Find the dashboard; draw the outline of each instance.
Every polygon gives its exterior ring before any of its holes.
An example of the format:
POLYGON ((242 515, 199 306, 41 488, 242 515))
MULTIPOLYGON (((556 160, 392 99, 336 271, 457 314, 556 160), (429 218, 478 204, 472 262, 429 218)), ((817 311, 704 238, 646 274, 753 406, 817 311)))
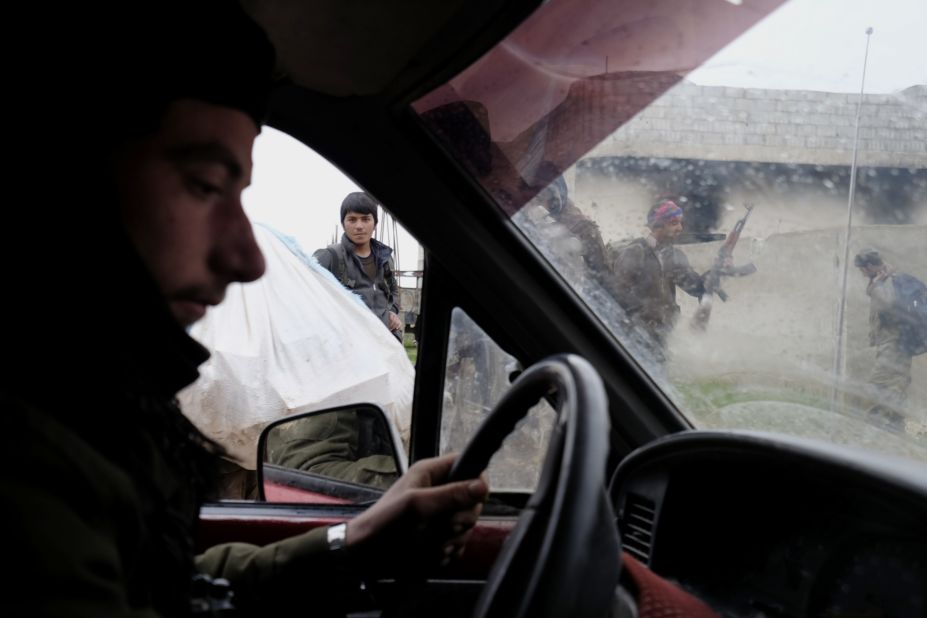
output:
POLYGON ((691 431, 671 436, 636 451, 617 468, 610 490, 623 548, 658 574, 696 595, 724 616, 774 617, 797 616, 891 616, 919 618, 927 617, 927 465, 886 458, 825 443, 760 433, 691 431))

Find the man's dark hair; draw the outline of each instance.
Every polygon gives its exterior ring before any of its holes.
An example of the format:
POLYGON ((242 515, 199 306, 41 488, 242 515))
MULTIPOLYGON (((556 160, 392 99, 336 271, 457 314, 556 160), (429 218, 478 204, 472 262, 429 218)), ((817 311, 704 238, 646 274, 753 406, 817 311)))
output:
POLYGON ((340 214, 340 220, 343 224, 345 218, 349 212, 372 215, 376 225, 378 222, 378 204, 368 193, 362 192, 352 192, 345 197, 341 205, 340 214))
POLYGON ((102 80, 97 89, 107 98, 105 109, 107 116, 104 128, 117 132, 115 139, 145 135, 154 130, 171 101, 188 98, 243 111, 260 128, 266 115, 269 94, 274 82, 275 52, 265 33, 236 3, 219 0, 203 0, 191 3, 169 0, 165 2, 123 3, 106 21, 108 47, 103 47, 96 61, 102 80))
POLYGON ((861 251, 855 256, 854 263, 856 267, 877 266, 882 266, 884 263, 880 254, 876 249, 867 249, 862 251, 861 251))

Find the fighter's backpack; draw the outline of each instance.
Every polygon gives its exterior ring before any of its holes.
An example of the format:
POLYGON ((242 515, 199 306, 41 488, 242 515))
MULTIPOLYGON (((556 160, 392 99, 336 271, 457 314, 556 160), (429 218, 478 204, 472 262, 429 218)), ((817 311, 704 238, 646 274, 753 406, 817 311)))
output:
POLYGON ((892 276, 896 299, 896 314, 900 329, 900 344, 903 350, 913 356, 927 352, 927 286, 915 277, 904 273, 898 273, 892 276))
POLYGON ((347 288, 349 284, 346 274, 346 266, 345 262, 346 258, 343 247, 337 243, 326 248, 331 257, 331 273, 347 288))

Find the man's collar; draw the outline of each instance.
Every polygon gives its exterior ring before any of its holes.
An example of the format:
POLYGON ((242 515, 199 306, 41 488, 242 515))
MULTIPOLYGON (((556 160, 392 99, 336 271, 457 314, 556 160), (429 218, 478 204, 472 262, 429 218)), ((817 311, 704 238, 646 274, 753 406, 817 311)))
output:
MULTIPOLYGON (((393 251, 391 247, 371 237, 370 241, 371 253, 376 256, 378 264, 388 261, 393 251)), ((344 232, 342 235, 341 243, 344 248, 351 251, 350 256, 357 253, 353 250, 356 246, 344 232)))

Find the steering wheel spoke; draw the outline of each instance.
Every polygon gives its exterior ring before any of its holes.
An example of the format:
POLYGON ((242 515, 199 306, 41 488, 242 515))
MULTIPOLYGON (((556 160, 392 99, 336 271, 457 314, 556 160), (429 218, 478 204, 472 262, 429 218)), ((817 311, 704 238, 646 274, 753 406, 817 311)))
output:
POLYGON ((620 549, 615 519, 605 491, 609 427, 607 399, 600 377, 589 363, 576 355, 559 355, 543 360, 524 371, 480 426, 451 471, 449 481, 462 480, 479 475, 521 419, 543 396, 552 401, 558 414, 537 487, 506 542, 488 578, 474 614, 477 618, 557 617, 564 616, 598 618, 609 614, 620 572, 620 549))

